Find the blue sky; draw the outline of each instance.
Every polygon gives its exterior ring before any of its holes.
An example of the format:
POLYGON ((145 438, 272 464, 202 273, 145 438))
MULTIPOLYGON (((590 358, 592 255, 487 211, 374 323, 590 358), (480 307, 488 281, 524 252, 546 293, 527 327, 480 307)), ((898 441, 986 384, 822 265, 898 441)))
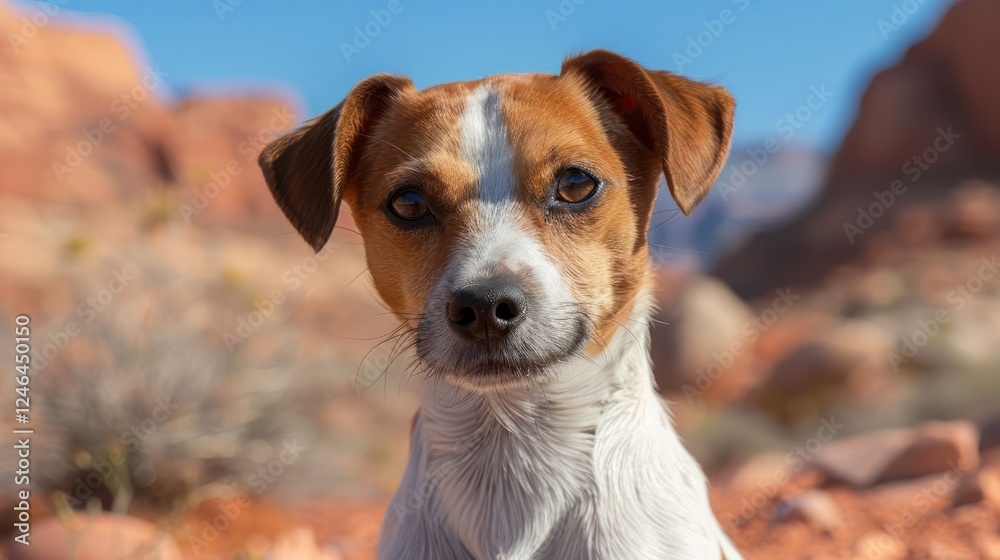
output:
MULTIPOLYGON (((858 97, 874 72, 898 59, 908 45, 928 33, 951 2, 947 0, 849 0, 822 2, 795 0, 693 0, 681 2, 612 2, 608 0, 559 0, 451 3, 401 0, 266 2, 258 0, 178 0, 168 3, 127 0, 49 0, 64 4, 67 10, 107 16, 126 24, 132 39, 166 74, 171 91, 277 89, 294 94, 308 117, 336 104, 354 83, 376 72, 407 73, 419 87, 503 72, 557 72, 563 55, 599 47, 621 52, 652 68, 667 69, 727 86, 738 101, 736 143, 752 143, 777 134, 780 119, 808 102, 814 87, 831 93, 825 101, 813 100, 813 108, 799 114, 809 116, 794 129, 793 143, 829 150, 834 149, 851 121, 858 97), (374 21, 372 10, 391 17, 384 26, 374 21), (367 27, 376 36, 357 39, 357 28, 367 27), (358 50, 345 57, 345 43, 358 50)), ((31 11, 31 1, 19 3, 31 11)))

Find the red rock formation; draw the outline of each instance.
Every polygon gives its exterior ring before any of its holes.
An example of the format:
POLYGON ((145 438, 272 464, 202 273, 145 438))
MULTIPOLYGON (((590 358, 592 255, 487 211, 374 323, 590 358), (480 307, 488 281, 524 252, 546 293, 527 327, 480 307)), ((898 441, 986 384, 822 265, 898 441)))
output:
POLYGON ((158 66, 139 62, 120 29, 99 21, 79 22, 55 3, 15 9, 0 2, 0 34, 7 44, 0 48, 0 193, 56 204, 72 204, 84 207, 140 201, 159 189, 174 191, 165 208, 188 220, 208 224, 232 224, 248 216, 280 217, 256 165, 256 155, 267 140, 299 122, 288 101, 275 96, 188 98, 175 105, 164 101, 169 91, 158 66))
POLYGON ((1000 45, 996 25, 1000 20, 1000 4, 992 0, 961 0, 954 5, 929 37, 911 47, 899 63, 875 76, 862 99, 855 121, 832 164, 826 185, 813 207, 788 224, 756 236, 746 247, 719 265, 717 272, 740 296, 753 297, 779 287, 809 285, 823 278, 833 267, 860 254, 877 232, 890 227, 900 209, 916 202, 936 199, 961 178, 1000 176, 1000 45))

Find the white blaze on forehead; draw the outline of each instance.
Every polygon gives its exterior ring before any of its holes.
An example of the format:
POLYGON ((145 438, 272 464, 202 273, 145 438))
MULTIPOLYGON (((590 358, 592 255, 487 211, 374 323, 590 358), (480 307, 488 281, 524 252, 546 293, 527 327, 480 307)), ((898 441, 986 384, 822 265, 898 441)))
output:
POLYGON ((522 225, 522 210, 516 200, 512 150, 509 146, 499 93, 489 85, 481 85, 467 97, 465 109, 460 121, 462 156, 477 173, 476 221, 465 225, 467 233, 465 250, 470 255, 463 257, 467 271, 474 275, 482 274, 481 269, 515 272, 521 268, 522 262, 537 253, 535 239, 522 225))
POLYGON ((460 123, 462 155, 476 172, 478 187, 476 222, 464 225, 467 229, 451 268, 451 282, 457 285, 479 280, 501 271, 532 276, 540 292, 532 295, 539 302, 566 301, 570 299, 558 268, 551 260, 537 235, 527 224, 522 203, 517 200, 517 186, 514 171, 514 154, 509 142, 499 93, 488 84, 479 87, 468 96, 460 123))
POLYGON ((468 96, 465 109, 460 121, 461 145, 464 157, 476 171, 478 179, 478 191, 480 200, 486 203, 498 204, 513 199, 515 190, 514 186, 513 153, 508 143, 506 126, 503 117, 499 93, 490 86, 484 85, 479 87, 468 96))
MULTIPOLYGON (((506 124, 504 120, 500 94, 491 86, 484 84, 468 95, 465 108, 459 123, 461 138, 461 155, 475 172, 477 195, 470 203, 477 207, 467 223, 457 224, 463 231, 458 237, 447 267, 427 300, 428 312, 442 321, 429 337, 447 349, 454 341, 443 314, 448 300, 456 288, 483 281, 498 274, 513 274, 528 292, 531 309, 521 330, 526 333, 538 328, 540 333, 564 332, 546 321, 567 315, 566 304, 574 301, 559 266, 552 258, 527 217, 525 204, 518 200, 513 150, 509 143, 506 124)), ((560 340, 560 345, 572 342, 560 340)))

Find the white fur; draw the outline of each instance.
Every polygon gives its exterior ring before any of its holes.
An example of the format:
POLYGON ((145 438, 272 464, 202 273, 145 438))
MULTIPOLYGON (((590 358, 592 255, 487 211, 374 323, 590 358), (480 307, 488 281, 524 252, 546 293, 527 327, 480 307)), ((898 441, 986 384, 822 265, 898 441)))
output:
POLYGON ((514 190, 513 153, 507 141, 507 130, 503 118, 499 93, 489 86, 484 85, 473 91, 466 100, 466 108, 460 120, 461 144, 464 158, 476 169, 479 180, 479 198, 485 203, 499 203, 511 198, 514 190))
POLYGON ((413 433, 410 462, 384 522, 379 553, 380 559, 612 559, 721 558, 740 558, 719 527, 709 507, 705 480, 698 465, 683 447, 673 427, 664 404, 654 391, 649 360, 645 305, 640 305, 628 331, 620 328, 595 364, 579 358, 560 367, 553 381, 540 388, 506 390, 484 395, 442 382, 421 384, 421 408, 413 433))
MULTIPOLYGON (((507 560, 556 559, 662 560, 668 558, 716 559, 740 557, 721 530, 709 507, 704 476, 675 433, 664 402, 656 395, 649 362, 648 297, 644 292, 632 315, 593 360, 578 356, 552 367, 551 374, 537 384, 493 390, 468 389, 440 376, 432 366, 418 386, 421 406, 413 432, 409 465, 384 521, 378 555, 381 560, 503 559, 507 560)), ((520 275, 533 288, 531 315, 517 330, 532 333, 534 344, 549 347, 569 344, 566 333, 560 333, 560 312, 574 303, 557 264, 524 226, 514 194, 511 150, 507 144, 497 93, 482 87, 471 95, 461 123, 465 156, 480 174, 478 223, 463 225, 467 230, 454 249, 451 261, 429 298, 424 320, 433 354, 450 358, 458 344, 440 310, 450 289, 502 269, 520 275)))

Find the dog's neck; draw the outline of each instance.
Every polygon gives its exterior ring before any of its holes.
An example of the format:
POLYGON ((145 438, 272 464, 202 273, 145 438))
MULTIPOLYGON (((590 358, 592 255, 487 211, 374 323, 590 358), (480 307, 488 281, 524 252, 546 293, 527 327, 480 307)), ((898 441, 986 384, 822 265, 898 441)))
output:
MULTIPOLYGON (((433 496, 446 523, 476 557, 494 557, 496 550, 523 550, 526 558, 543 546, 556 547, 565 558, 567 543, 552 543, 550 535, 571 532, 556 530, 568 520, 567 512, 594 494, 597 479, 607 474, 594 471, 594 446, 610 408, 619 423, 623 414, 636 416, 625 423, 642 430, 644 412, 661 405, 655 393, 648 350, 649 343, 648 306, 645 295, 630 316, 617 318, 621 326, 597 356, 576 358, 562 366, 553 378, 543 385, 482 394, 430 379, 423 386, 419 416, 414 433, 414 451, 418 453, 425 482, 421 491, 433 496)), ((663 439, 676 437, 671 430, 664 430, 663 439)))

